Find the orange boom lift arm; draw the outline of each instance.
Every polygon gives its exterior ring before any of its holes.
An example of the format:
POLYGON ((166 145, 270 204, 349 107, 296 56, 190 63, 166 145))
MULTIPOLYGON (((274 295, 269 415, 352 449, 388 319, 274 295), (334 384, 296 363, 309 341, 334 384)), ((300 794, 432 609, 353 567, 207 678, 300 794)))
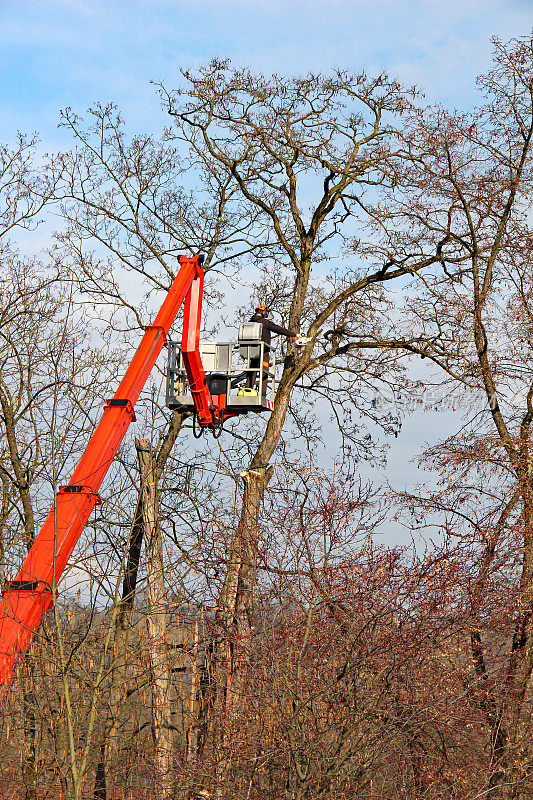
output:
POLYGON ((27 652, 44 613, 52 607, 55 588, 94 507, 102 502, 98 492, 129 426, 135 419, 134 406, 166 341, 167 336, 181 306, 185 300, 182 354, 194 401, 195 411, 199 425, 204 428, 218 429, 224 420, 225 396, 210 395, 199 351, 199 338, 204 274, 202 268, 203 256, 186 257, 179 257, 180 269, 153 324, 147 327, 139 347, 113 398, 107 401, 101 421, 94 431, 68 485, 59 487, 54 504, 33 544, 23 565, 15 580, 7 581, 0 605, 0 691, 2 698, 13 680, 13 668, 19 653, 27 652))

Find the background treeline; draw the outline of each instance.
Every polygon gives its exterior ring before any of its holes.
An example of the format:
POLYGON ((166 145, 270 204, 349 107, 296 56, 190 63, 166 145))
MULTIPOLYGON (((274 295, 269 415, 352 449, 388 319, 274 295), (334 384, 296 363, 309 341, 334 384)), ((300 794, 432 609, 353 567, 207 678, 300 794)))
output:
POLYGON ((466 114, 426 105, 417 92, 386 76, 337 72, 299 77, 258 75, 217 60, 194 72, 183 71, 178 88, 158 87, 168 125, 160 135, 131 135, 113 105, 93 107, 84 119, 68 108, 61 117, 74 142, 71 151, 43 156, 38 141, 24 135, 0 148, 0 568, 3 580, 14 576, 61 484, 65 483, 135 346, 175 276, 179 252, 206 253, 207 336, 245 316, 256 301, 266 302, 290 329, 310 337, 305 347, 283 343, 274 408, 269 418, 231 421, 221 439, 192 440, 190 416, 164 409, 164 364, 156 371, 136 407, 136 432, 126 439, 60 587, 60 593, 2 705, 0 790, 4 797, 290 799, 347 798, 525 800, 533 795, 532 678, 533 665, 533 477, 530 451, 533 414, 532 220, 533 39, 527 37, 504 44, 495 39, 493 67, 479 79, 480 106, 466 114), (359 464, 385 458, 384 442, 401 427, 400 399, 422 404, 429 389, 457 410, 457 433, 419 455, 429 479, 411 495, 364 483, 359 464), (409 546, 385 547, 382 534, 401 524, 408 533, 409 546), (252 297, 242 296, 242 280, 252 287, 252 297))

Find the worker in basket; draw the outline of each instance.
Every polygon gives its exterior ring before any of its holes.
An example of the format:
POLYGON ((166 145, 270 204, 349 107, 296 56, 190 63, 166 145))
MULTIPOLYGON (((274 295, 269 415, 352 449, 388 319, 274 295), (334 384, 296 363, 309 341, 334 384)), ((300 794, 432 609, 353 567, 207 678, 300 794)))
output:
POLYGON ((250 359, 250 365, 254 370, 248 374, 245 388, 240 390, 238 396, 250 395, 257 396, 255 385, 260 367, 263 371, 264 376, 263 385, 263 391, 265 391, 268 383, 267 378, 270 365, 270 354, 271 338, 272 334, 277 335, 282 335, 292 339, 298 345, 305 344, 308 340, 296 333, 280 325, 278 325, 268 318, 270 313, 269 309, 265 304, 260 304, 255 308, 255 312, 249 321, 252 322, 260 322, 262 325, 262 339, 264 343, 264 358, 262 366, 259 358, 250 359))

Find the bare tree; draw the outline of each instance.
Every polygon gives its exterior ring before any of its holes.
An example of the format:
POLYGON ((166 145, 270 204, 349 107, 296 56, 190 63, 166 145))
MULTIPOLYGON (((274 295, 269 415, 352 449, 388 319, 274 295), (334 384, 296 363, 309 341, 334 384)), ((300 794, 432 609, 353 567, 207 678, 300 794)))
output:
POLYGON ((531 209, 533 114, 533 41, 529 35, 506 44, 494 39, 494 67, 478 81, 484 98, 480 107, 470 114, 450 114, 438 108, 416 115, 408 145, 415 157, 404 192, 401 186, 387 208, 400 231, 411 230, 428 253, 437 245, 442 268, 406 298, 406 323, 402 338, 379 336, 361 347, 393 347, 422 356, 434 368, 427 380, 464 409, 467 421, 458 435, 426 452, 426 463, 441 469, 444 486, 437 495, 424 494, 423 504, 427 510, 447 517, 447 528, 473 548, 469 614, 472 664, 478 701, 490 729, 484 791, 487 798, 525 798, 531 794, 531 713, 529 702, 533 664, 533 587, 531 435, 533 384, 531 365, 531 209), (488 621, 495 613, 501 636, 505 630, 506 642, 503 652, 490 646, 494 633, 488 621), (498 610, 502 579, 506 585, 505 600, 498 610))
POLYGON ((166 631, 167 609, 162 537, 158 521, 158 509, 155 467, 151 446, 148 439, 137 439, 136 444, 139 460, 141 484, 141 504, 143 519, 143 532, 147 577, 146 587, 147 609, 146 617, 151 677, 152 705, 152 732, 154 743, 154 768, 156 776, 155 783, 156 789, 161 797, 170 797, 172 788, 171 769, 173 745, 171 731, 170 690, 170 669, 167 648, 166 631))
POLYGON ((6 240, 8 235, 14 233, 17 228, 34 229, 42 220, 42 213, 45 206, 54 196, 55 188, 61 172, 61 161, 57 156, 52 159, 45 157, 39 165, 36 154, 38 142, 37 135, 30 136, 18 132, 15 145, 0 144, 0 238, 6 240))
MULTIPOLYGON (((262 497, 272 474, 271 460, 278 445, 295 387, 327 398, 340 420, 354 399, 357 410, 390 428, 390 420, 372 412, 370 399, 361 388, 389 378, 395 362, 387 357, 367 358, 358 345, 362 331, 387 325, 385 311, 387 303, 380 287, 423 270, 439 260, 437 242, 433 254, 422 250, 414 237, 378 239, 376 232, 387 230, 386 219, 376 211, 377 201, 403 179, 409 155, 403 145, 401 130, 414 95, 383 74, 374 78, 339 71, 329 76, 308 75, 301 78, 269 77, 234 68, 226 62, 214 61, 197 73, 185 72, 181 89, 161 92, 174 124, 167 134, 168 141, 186 141, 197 164, 222 171, 259 221, 252 233, 267 242, 275 258, 273 270, 266 273, 260 289, 272 307, 281 310, 292 332, 304 332, 310 341, 301 349, 288 345, 273 410, 264 435, 243 475, 245 485, 242 511, 232 545, 226 579, 220 595, 219 638, 215 659, 224 665, 218 679, 219 704, 228 702, 227 687, 231 683, 231 702, 240 703, 244 689, 239 684, 236 642, 249 643, 257 558, 257 526, 262 497), (358 264, 324 274, 325 262, 344 253, 358 264)), ((341 424, 344 434, 363 452, 368 443, 347 416, 341 424)))

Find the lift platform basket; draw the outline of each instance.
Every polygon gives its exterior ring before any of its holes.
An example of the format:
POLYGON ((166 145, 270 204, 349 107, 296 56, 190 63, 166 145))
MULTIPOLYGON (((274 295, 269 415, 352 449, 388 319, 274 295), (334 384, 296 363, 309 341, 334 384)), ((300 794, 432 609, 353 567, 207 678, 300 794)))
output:
MULTIPOLYGON (((209 390, 212 395, 226 394, 226 416, 251 412, 272 411, 275 392, 275 350, 269 347, 262 339, 262 323, 244 323, 240 326, 238 342, 220 342, 200 341, 199 348, 209 390)), ((170 339, 168 347, 169 354, 167 374, 166 404, 170 409, 185 410, 194 410, 194 403, 188 381, 182 356, 178 344, 170 339)))

